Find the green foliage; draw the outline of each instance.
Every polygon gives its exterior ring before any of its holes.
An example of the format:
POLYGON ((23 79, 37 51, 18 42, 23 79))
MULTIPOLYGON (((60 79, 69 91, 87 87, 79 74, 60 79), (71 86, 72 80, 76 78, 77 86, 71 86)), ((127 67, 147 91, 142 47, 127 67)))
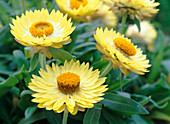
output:
POLYGON ((96 104, 92 109, 88 109, 84 117, 83 124, 99 124, 100 115, 101 115, 102 104, 96 104))
MULTIPOLYGON (((105 84, 108 85, 108 90, 105 94, 104 99, 98 103, 95 103, 94 107, 86 109, 85 112, 79 112, 75 115, 68 114, 68 124, 81 124, 79 123, 88 124, 155 124, 162 123, 169 124, 170 122, 170 70, 170 40, 169 5, 170 1, 166 0, 159 0, 161 3, 159 7, 160 11, 153 21, 154 26, 158 29, 158 36, 154 43, 154 50, 150 51, 147 49, 146 44, 137 42, 138 46, 142 49, 149 59, 152 66, 149 68, 150 72, 142 76, 132 73, 127 76, 124 76, 124 81, 121 85, 120 70, 111 69, 107 76, 105 84)), ((10 25, 12 22, 12 18, 15 18, 26 12, 23 10, 31 10, 40 9, 46 6, 49 11, 53 9, 57 10, 58 8, 54 0, 1 0, 0 3, 0 78, 0 123, 5 124, 21 124, 42 123, 61 124, 62 122, 63 113, 56 113, 51 110, 39 109, 36 104, 31 101, 32 97, 33 91, 29 90, 28 85, 31 81, 32 74, 39 75, 40 65, 41 65, 40 60, 39 53, 34 54, 31 58, 29 55, 30 47, 25 47, 16 42, 10 32, 10 25)), ((51 65, 52 62, 59 65, 64 63, 65 60, 69 61, 73 59, 74 61, 79 60, 81 63, 85 61, 90 63, 90 67, 93 67, 93 70, 99 69, 101 73, 105 70, 109 62, 105 60, 96 48, 96 43, 93 35, 97 27, 103 26, 99 20, 92 21, 94 22, 80 23, 72 22, 76 29, 70 36, 72 40, 70 43, 64 45, 63 48, 54 48, 50 47, 48 48, 53 58, 51 60, 47 60, 46 64, 51 65)), ((134 22, 137 26, 140 32, 140 21, 135 18, 134 22)), ((114 29, 118 31, 118 28, 114 29)))
POLYGON ((105 99, 100 102, 106 107, 108 107, 108 108, 117 112, 119 112, 124 115, 142 114, 148 114, 148 111, 145 109, 138 103, 133 100, 126 97, 121 96, 116 94, 110 93, 106 93, 104 97, 105 99))

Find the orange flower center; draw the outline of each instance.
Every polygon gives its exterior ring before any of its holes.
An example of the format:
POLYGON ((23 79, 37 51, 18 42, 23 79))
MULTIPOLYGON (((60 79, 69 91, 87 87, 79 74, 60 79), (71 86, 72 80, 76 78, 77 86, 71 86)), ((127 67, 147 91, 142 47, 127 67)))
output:
POLYGON ((136 54, 136 49, 133 44, 134 43, 130 43, 127 39, 120 37, 118 37, 113 40, 115 46, 117 47, 125 53, 130 56, 135 56, 136 54))
POLYGON ((34 23, 30 26, 29 31, 34 37, 40 36, 38 37, 41 37, 45 35, 47 36, 53 33, 54 29, 53 25, 49 22, 45 21, 39 21, 34 23))
POLYGON ((70 5, 73 10, 74 8, 77 9, 80 7, 81 4, 84 8, 88 3, 88 0, 70 0, 70 5))
POLYGON ((66 73, 64 73, 58 76, 57 79, 58 86, 61 92, 65 93, 63 94, 68 94, 72 93, 77 90, 79 89, 80 81, 80 76, 74 73, 68 72, 66 73))

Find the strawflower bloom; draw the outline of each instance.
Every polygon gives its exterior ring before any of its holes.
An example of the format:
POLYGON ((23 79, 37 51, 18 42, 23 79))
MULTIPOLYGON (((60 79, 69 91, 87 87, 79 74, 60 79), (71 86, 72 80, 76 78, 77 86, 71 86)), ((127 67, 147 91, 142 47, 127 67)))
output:
POLYGON ((102 5, 101 3, 99 8, 101 9, 99 9, 92 14, 92 15, 88 17, 89 21, 92 21, 99 18, 100 20, 101 18, 101 22, 104 26, 109 27, 116 27, 118 20, 117 16, 116 15, 113 11, 111 11, 109 7, 103 4, 102 5))
POLYGON ((155 9, 155 7, 157 7, 160 3, 154 1, 156 0, 102 0, 109 6, 110 6, 113 11, 116 12, 123 14, 128 13, 131 17, 132 18, 134 19, 134 16, 140 20, 142 19, 151 17, 159 11, 159 9, 155 9))
POLYGON ((22 14, 21 18, 17 16, 16 19, 14 19, 12 20, 13 24, 14 25, 10 24, 11 30, 11 32, 14 36, 16 41, 21 44, 28 47, 32 47, 30 51, 30 55, 31 57, 34 53, 39 51, 40 52, 44 54, 49 58, 51 58, 52 57, 48 50, 48 46, 49 47, 61 48, 63 44, 68 42, 71 40, 69 35, 74 31, 75 27, 72 27, 72 24, 71 19, 67 20, 67 15, 63 16, 63 14, 59 11, 55 12, 54 8, 50 14, 49 13, 47 9, 43 9, 41 10, 35 10, 34 12, 30 11, 26 11, 26 15, 22 14))
POLYGON ((60 9, 63 13, 68 13, 69 17, 70 17, 77 21, 78 22, 83 21, 81 22, 86 22, 88 21, 87 17, 91 15, 91 13, 92 15, 94 11, 96 11, 101 3, 99 0, 56 0, 56 2, 60 9))
POLYGON ((70 62, 65 61, 64 66, 60 66, 53 64, 52 63, 52 68, 47 65, 46 67, 47 71, 46 71, 42 69, 38 72, 41 76, 41 77, 33 75, 33 80, 32 78, 31 82, 28 87, 37 93, 32 94, 32 96, 35 97, 32 101, 38 103, 38 107, 41 108, 46 108, 46 110, 53 110, 57 113, 61 113, 62 111, 67 110, 72 114, 75 115, 78 111, 85 111, 85 108, 91 108, 95 105, 93 104, 102 100, 103 98, 104 92, 108 89, 107 86, 102 84, 105 82, 106 77, 99 78, 99 73, 101 72, 97 70, 93 71, 91 66, 90 70, 89 67, 89 63, 85 64, 85 63, 80 64, 79 60, 75 62, 73 60, 69 61, 70 62))
POLYGON ((152 51, 154 49, 153 44, 154 44, 154 40, 155 40, 157 36, 157 32, 152 24, 148 21, 141 21, 140 23, 140 27, 141 29, 139 33, 139 31, 136 25, 137 24, 131 25, 130 24, 127 30, 126 35, 127 36, 133 38, 135 38, 140 41, 142 41, 146 43, 148 47, 148 49, 152 51))
POLYGON ((124 35, 119 34, 121 33, 115 33, 117 32, 112 30, 114 29, 109 30, 106 28, 105 28, 104 32, 102 28, 98 28, 96 32, 96 34, 94 34, 95 39, 99 45, 96 45, 97 49, 102 53, 104 54, 103 57, 105 59, 108 61, 112 61, 112 62, 114 65, 114 69, 118 69, 118 67, 119 67, 122 73, 126 75, 132 71, 136 73, 142 75, 146 73, 144 72, 149 72, 146 68, 150 67, 149 62, 149 60, 146 60, 146 55, 143 55, 141 49, 136 46, 134 46, 133 42, 132 44, 130 39, 124 37, 124 35))

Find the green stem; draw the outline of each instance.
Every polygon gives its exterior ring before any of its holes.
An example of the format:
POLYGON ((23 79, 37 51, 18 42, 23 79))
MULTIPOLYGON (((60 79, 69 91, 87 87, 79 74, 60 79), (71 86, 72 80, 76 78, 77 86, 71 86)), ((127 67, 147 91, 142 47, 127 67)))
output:
POLYGON ((113 67, 113 65, 111 61, 109 61, 109 63, 102 73, 101 72, 100 77, 102 77, 106 76, 113 67))
POLYGON ((125 13, 122 18, 121 26, 119 32, 123 34, 124 34, 124 27, 126 23, 127 17, 127 13, 125 13))
POLYGON ((39 61, 42 69, 46 70, 46 56, 43 54, 39 53, 39 61))
POLYGON ((46 5, 45 0, 42 0, 43 8, 46 9, 46 5))
POLYGON ((67 124, 68 116, 68 112, 64 111, 63 119, 62 124, 67 124))
MULTIPOLYGON (((167 97, 157 102, 158 105, 165 104, 165 102, 166 102, 170 101, 170 97, 167 97)), ((150 107, 151 110, 156 107, 155 106, 153 103, 150 107)))
POLYGON ((25 0, 21 0, 22 4, 22 8, 24 13, 26 9, 25 6, 25 0))
POLYGON ((122 92, 123 90, 122 91, 124 80, 124 75, 121 71, 120 78, 120 88, 122 92))

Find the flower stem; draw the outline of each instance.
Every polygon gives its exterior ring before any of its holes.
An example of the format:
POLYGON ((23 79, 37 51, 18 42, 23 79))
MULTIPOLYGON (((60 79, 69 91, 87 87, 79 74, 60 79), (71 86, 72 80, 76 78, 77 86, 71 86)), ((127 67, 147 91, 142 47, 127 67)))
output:
POLYGON ((43 54, 39 53, 39 61, 42 69, 46 70, 46 56, 43 54))
POLYGON ((46 9, 46 5, 45 0, 42 0, 43 8, 46 9))
POLYGON ((121 26, 119 32, 123 34, 124 32, 124 27, 126 23, 127 17, 127 13, 125 13, 122 18, 121 26))
POLYGON ((120 78, 120 90, 123 91, 122 89, 123 87, 124 79, 124 75, 121 71, 120 78))
POLYGON ((111 61, 109 61, 109 63, 102 73, 101 72, 100 77, 102 77, 106 76, 113 67, 113 65, 111 61))
POLYGON ((25 6, 25 0, 20 1, 22 2, 22 7, 24 13, 26 9, 25 6))
POLYGON ((63 119, 62 124, 67 124, 68 116, 68 112, 64 111, 63 119))
MULTIPOLYGON (((127 17, 127 15, 129 14, 125 13, 122 18, 121 26, 119 32, 123 34, 126 33, 124 31, 124 27, 126 23, 127 17)), ((124 75, 121 71, 120 78, 120 88, 122 92, 122 89, 124 81, 124 75)))

